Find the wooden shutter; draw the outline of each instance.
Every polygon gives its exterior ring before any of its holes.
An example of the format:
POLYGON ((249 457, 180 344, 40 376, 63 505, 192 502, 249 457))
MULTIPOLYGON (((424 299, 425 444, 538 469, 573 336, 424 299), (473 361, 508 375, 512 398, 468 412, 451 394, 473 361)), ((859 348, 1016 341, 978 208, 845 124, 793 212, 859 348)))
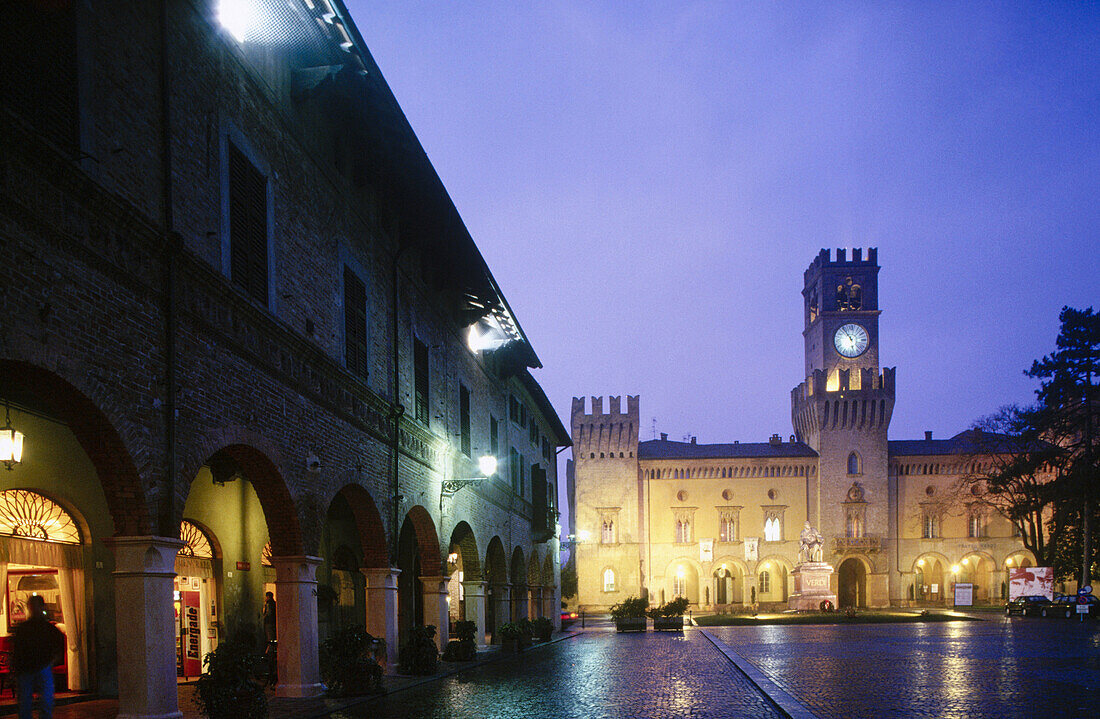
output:
POLYGON ((248 159, 243 153, 230 142, 229 149, 229 197, 231 265, 230 274, 232 282, 241 288, 252 298, 266 306, 268 302, 268 269, 267 179, 248 159))

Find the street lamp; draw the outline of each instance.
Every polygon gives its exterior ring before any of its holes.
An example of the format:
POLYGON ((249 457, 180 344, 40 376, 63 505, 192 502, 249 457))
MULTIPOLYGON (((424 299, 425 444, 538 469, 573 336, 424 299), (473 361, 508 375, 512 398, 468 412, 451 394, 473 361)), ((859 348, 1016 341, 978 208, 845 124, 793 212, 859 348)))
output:
POLYGON ((6 419, 5 425, 0 430, 0 459, 9 471, 14 469, 15 465, 20 463, 23 451, 24 434, 11 426, 10 412, 10 405, 5 401, 6 419))
POLYGON ((482 455, 478 461, 478 468, 484 475, 479 477, 444 480, 442 484, 441 501, 446 497, 451 497, 464 487, 473 484, 483 481, 495 474, 497 470, 497 460, 495 456, 491 455, 482 455))

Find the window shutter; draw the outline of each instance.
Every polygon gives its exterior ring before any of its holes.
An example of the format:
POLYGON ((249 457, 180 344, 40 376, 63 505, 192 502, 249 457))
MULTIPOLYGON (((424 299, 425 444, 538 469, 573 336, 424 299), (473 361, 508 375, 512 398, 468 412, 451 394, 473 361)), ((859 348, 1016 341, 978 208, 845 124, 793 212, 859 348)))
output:
POLYGON ((231 262, 230 273, 232 282, 243 289, 249 296, 266 306, 268 301, 267 179, 247 158, 240 150, 230 143, 229 148, 229 198, 231 262))
POLYGON ((349 267, 344 266, 344 277, 345 362, 348 370, 362 378, 367 378, 368 374, 367 302, 365 285, 349 267))

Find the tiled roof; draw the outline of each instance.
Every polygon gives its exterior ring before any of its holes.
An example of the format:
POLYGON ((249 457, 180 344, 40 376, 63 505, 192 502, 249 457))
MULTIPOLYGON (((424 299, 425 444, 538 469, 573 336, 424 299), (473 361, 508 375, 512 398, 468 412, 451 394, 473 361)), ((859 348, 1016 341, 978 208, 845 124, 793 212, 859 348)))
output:
POLYGON ((1009 436, 973 430, 965 430, 948 439, 891 440, 887 443, 890 456, 930 456, 984 454, 1013 451, 1013 440, 1009 436))
POLYGON ((785 442, 773 444, 769 442, 757 443, 700 444, 662 440, 640 441, 638 452, 639 459, 692 459, 816 457, 816 452, 802 442, 785 442))

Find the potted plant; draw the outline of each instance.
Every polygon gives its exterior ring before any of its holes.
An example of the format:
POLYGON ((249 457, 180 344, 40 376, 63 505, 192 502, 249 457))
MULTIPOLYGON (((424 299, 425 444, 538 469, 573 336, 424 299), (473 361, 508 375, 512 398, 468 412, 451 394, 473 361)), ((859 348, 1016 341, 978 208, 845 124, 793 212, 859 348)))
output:
POLYGON ((501 624, 498 629, 501 637, 501 650, 505 653, 518 653, 524 648, 523 641, 523 631, 519 624, 510 622, 506 622, 501 624))
POLYGON ((206 670, 199 679, 194 697, 200 713, 211 719, 263 719, 267 717, 267 703, 262 683, 258 678, 267 675, 263 657, 252 650, 252 644, 238 640, 228 640, 206 655, 203 660, 206 670))
POLYGON ((648 615, 654 620, 654 631, 673 630, 671 631, 683 631, 683 615, 688 605, 688 598, 678 597, 670 601, 649 610, 648 615))
POLYGON ((418 626, 411 627, 406 643, 399 650, 399 670, 401 674, 422 675, 429 675, 436 672, 438 664, 438 653, 434 638, 437 629, 434 625, 418 626))
POLYGON ((335 696, 355 696, 382 693, 382 668, 375 659, 379 642, 361 626, 346 626, 338 629, 321 644, 321 675, 329 694, 335 696))
POLYGON ((515 623, 520 627, 522 647, 526 648, 529 647, 533 644, 534 628, 533 624, 530 619, 523 617, 515 623))
POLYGON ((537 617, 532 623, 534 634, 534 638, 538 641, 544 642, 550 640, 553 630, 553 623, 548 617, 537 617))
POLYGON ((443 654, 443 661, 470 661, 475 659, 477 647, 475 638, 476 626, 475 621, 457 621, 454 626, 453 637, 448 643, 443 654))
POLYGON ((631 596, 610 608, 610 615, 614 619, 617 631, 621 632, 630 631, 647 631, 646 611, 648 607, 648 599, 631 596))

